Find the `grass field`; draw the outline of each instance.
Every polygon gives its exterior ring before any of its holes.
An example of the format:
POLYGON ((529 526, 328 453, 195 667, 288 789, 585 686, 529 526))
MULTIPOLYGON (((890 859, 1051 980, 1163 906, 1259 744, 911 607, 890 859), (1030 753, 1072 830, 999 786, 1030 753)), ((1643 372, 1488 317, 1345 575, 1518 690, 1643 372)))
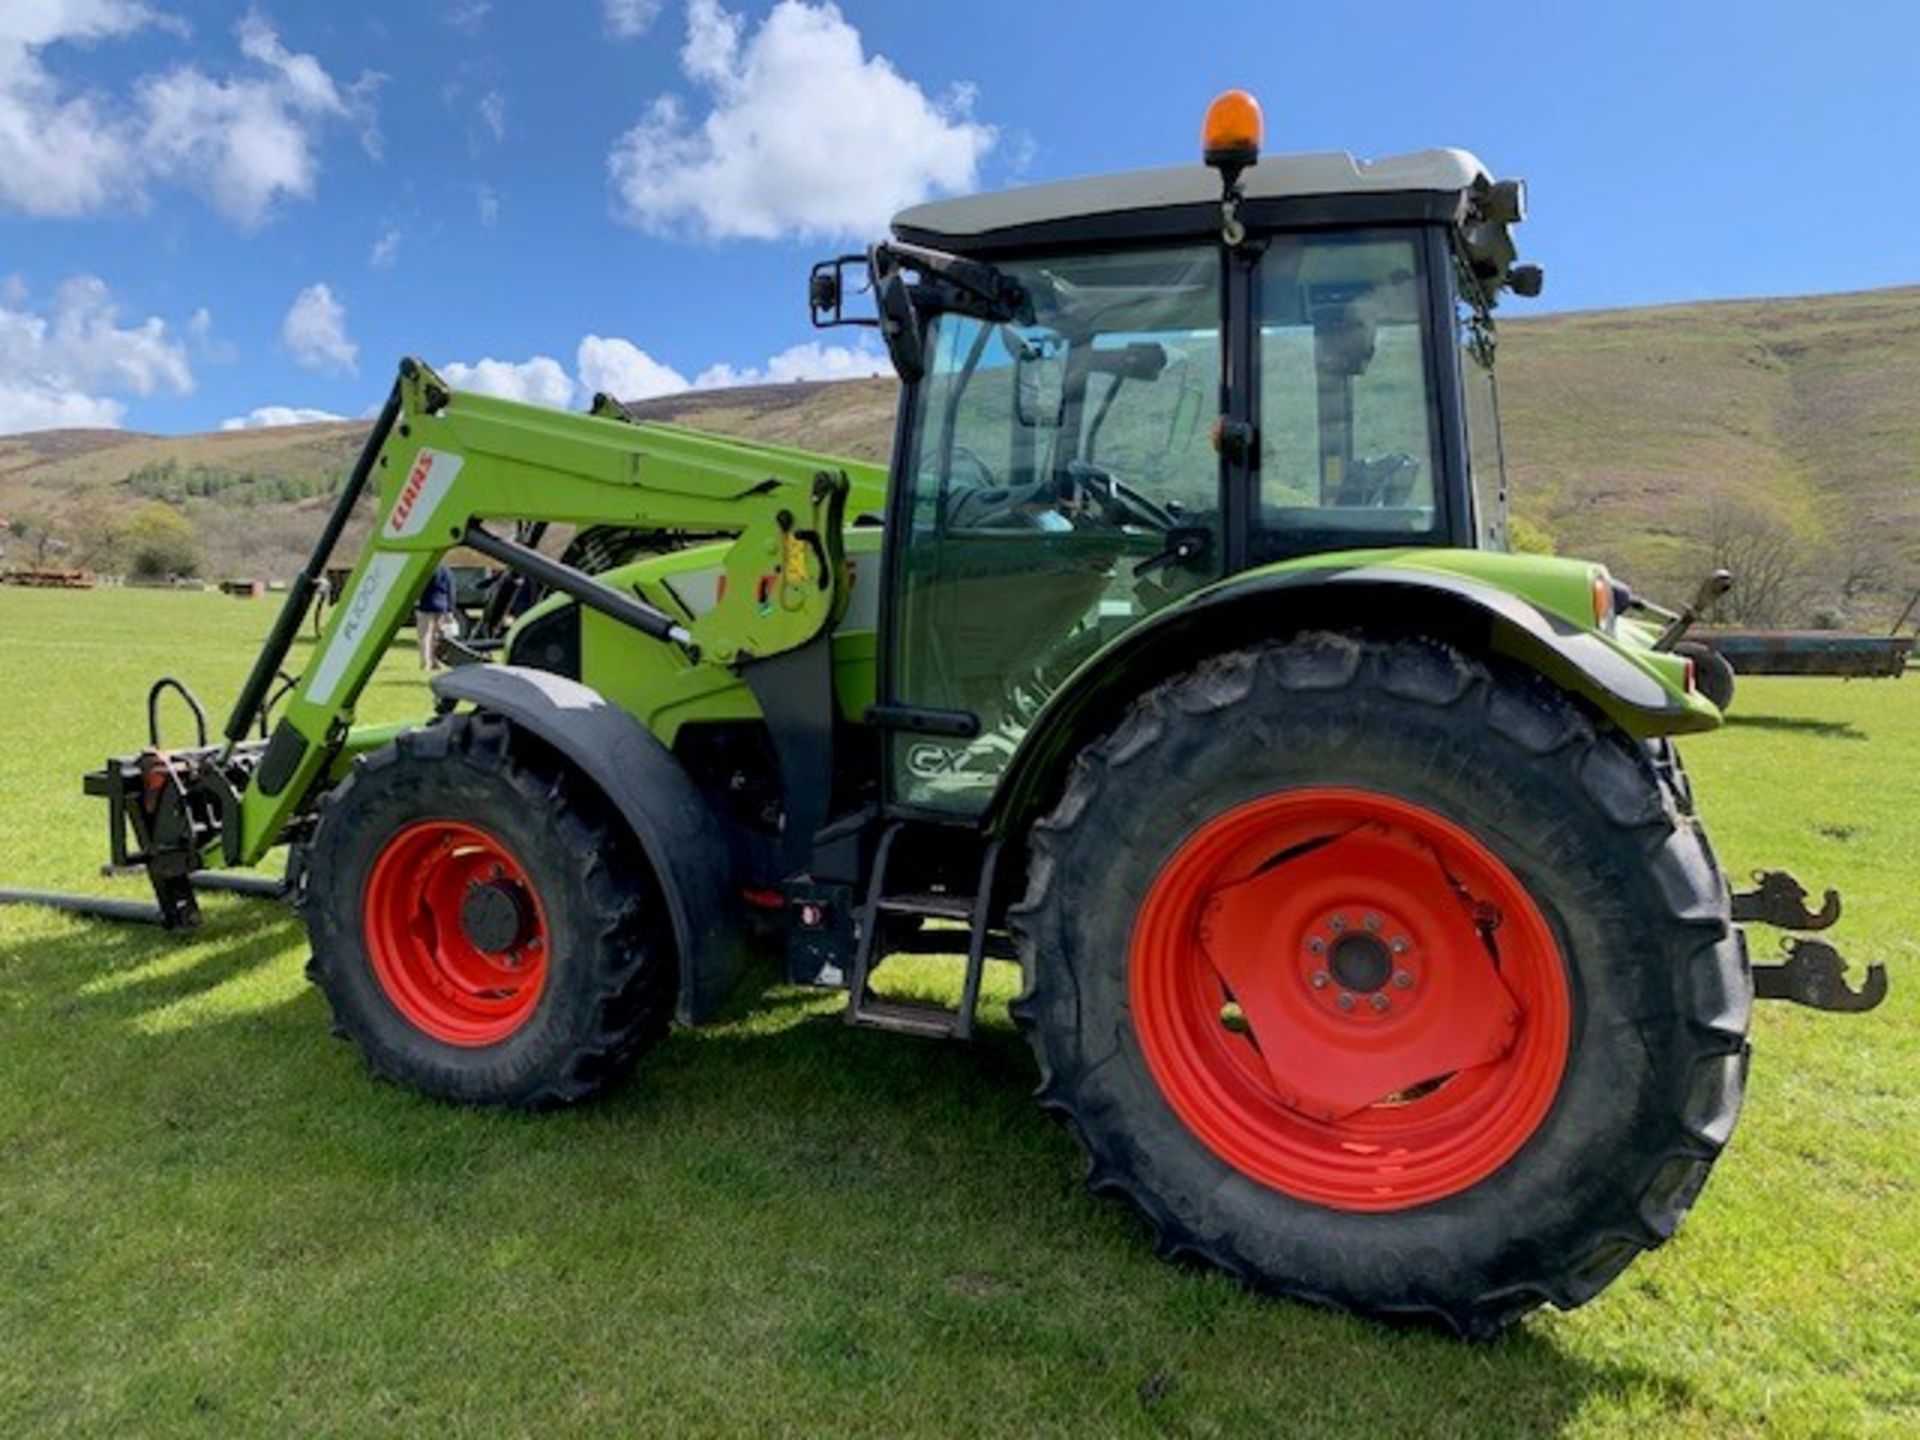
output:
MULTIPOLYGON (((573 1113, 529 1119, 450 1109, 370 1081, 301 977, 302 932, 278 909, 217 900, 191 943, 42 913, 0 910, 0 1433, 821 1434, 1910 1435, 1920 1431, 1920 954, 1913 937, 1920 833, 1920 681, 1898 683, 1745 681, 1738 725, 1687 747, 1705 812, 1730 870, 1778 863, 1847 892, 1842 949, 1892 962, 1894 997, 1864 1019, 1762 1007, 1746 1119, 1684 1231, 1583 1312, 1537 1316, 1496 1345, 1473 1347, 1254 1298, 1220 1277, 1160 1264, 1127 1212, 1084 1195, 1073 1145, 1030 1107, 1031 1061, 998 1006, 971 1049, 843 1029, 833 1001, 762 982, 740 998, 729 1024, 672 1038, 610 1100, 573 1113)), ((77 792, 80 771, 140 743, 145 682, 173 669, 223 709, 271 617, 271 607, 207 596, 126 592, 0 595, 0 883, 135 888, 98 879, 102 815, 77 792)), ((369 695, 369 718, 408 716, 422 700, 410 657, 398 650, 369 695)))

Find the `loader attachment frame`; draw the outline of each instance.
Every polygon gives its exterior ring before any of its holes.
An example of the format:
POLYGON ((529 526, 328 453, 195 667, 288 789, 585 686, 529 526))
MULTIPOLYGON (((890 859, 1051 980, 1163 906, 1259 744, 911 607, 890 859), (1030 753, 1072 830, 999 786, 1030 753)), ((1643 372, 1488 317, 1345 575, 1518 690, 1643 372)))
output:
MULTIPOLYGON (((670 648, 679 666, 721 665, 762 689, 755 668, 812 647, 844 614, 848 581, 841 536, 848 496, 857 490, 863 509, 881 505, 885 479, 880 469, 633 419, 605 408, 577 415, 454 390, 421 361, 407 359, 229 714, 219 742, 208 743, 204 709, 180 682, 166 677, 149 697, 150 745, 137 755, 112 759, 84 779, 87 793, 108 801, 110 870, 144 869, 154 890, 154 905, 35 891, 0 891, 0 902, 43 904, 179 929, 198 923, 195 891, 217 888, 253 895, 283 895, 283 883, 238 876, 232 885, 209 883, 211 868, 257 865, 276 845, 302 839, 311 822, 315 792, 350 755, 390 739, 389 728, 353 727, 355 704, 433 571, 451 549, 463 545, 670 648), (522 522, 635 527, 692 537, 731 536, 720 598, 702 613, 672 613, 488 528, 522 522), (282 669, 357 507, 370 490, 379 495, 375 528, 336 598, 306 666, 290 677, 282 669), (157 705, 163 689, 178 690, 197 719, 197 744, 170 749, 158 732, 157 705)), ((831 755, 821 773, 784 776, 794 812, 822 816, 831 755)), ((808 717, 790 716, 806 730, 801 749, 817 753, 823 732, 808 717)))

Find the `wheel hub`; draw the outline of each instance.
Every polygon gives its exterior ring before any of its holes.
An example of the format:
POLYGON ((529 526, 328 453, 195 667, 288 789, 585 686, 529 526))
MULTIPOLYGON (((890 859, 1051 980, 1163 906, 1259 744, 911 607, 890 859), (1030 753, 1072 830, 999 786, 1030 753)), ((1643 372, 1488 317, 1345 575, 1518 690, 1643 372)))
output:
POLYGON ((469 885, 461 903, 460 922, 465 937, 477 950, 490 955, 508 955, 524 943, 534 922, 533 906, 524 886, 503 878, 493 878, 486 881, 469 885))
POLYGON ((1372 934, 1346 934, 1331 949, 1330 968, 1334 978, 1346 990, 1363 993, 1378 991, 1390 981, 1393 973, 1392 957, 1386 944, 1372 934))

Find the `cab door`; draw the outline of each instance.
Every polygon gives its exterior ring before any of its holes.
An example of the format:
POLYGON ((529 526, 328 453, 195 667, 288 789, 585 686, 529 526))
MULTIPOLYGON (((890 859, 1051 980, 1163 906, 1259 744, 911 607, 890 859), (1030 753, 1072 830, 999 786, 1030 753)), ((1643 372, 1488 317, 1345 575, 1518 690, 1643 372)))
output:
POLYGON ((1211 435, 1219 391, 1221 275, 1217 246, 1194 246, 1039 259, 1002 266, 1026 286, 1035 304, 1033 324, 1005 324, 949 312, 929 323, 927 367, 910 407, 890 550, 894 604, 883 673, 888 701, 919 711, 945 712, 954 733, 893 733, 888 761, 890 799, 912 809, 967 815, 983 810, 1021 738, 1055 688, 1102 646, 1160 606, 1222 573, 1220 464, 1211 435))

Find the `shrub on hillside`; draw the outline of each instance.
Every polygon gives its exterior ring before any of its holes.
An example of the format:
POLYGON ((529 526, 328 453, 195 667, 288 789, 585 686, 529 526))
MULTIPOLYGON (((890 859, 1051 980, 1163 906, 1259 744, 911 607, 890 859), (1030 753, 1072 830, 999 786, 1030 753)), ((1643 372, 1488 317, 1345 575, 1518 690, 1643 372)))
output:
POLYGON ((184 516, 167 504, 155 501, 142 506, 128 518, 127 542, 130 559, 130 573, 134 578, 147 580, 191 577, 198 572, 200 565, 199 546, 193 528, 184 516))

